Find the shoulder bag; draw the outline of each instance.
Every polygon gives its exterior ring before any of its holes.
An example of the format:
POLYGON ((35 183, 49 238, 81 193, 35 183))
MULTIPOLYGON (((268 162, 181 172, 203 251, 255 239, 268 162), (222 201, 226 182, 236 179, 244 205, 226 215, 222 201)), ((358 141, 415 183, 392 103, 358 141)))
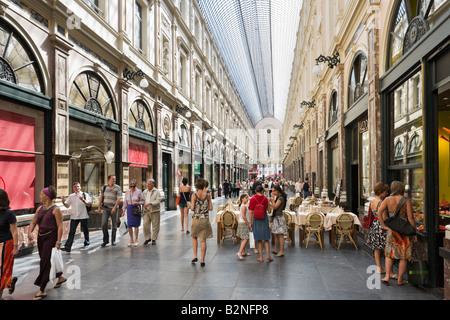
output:
POLYGON ((412 236, 416 234, 416 229, 410 224, 408 220, 404 219, 399 216, 399 212, 401 208, 406 203, 407 199, 406 197, 403 197, 399 202, 395 211, 394 215, 388 218, 384 221, 384 224, 391 229, 396 232, 406 236, 412 236))

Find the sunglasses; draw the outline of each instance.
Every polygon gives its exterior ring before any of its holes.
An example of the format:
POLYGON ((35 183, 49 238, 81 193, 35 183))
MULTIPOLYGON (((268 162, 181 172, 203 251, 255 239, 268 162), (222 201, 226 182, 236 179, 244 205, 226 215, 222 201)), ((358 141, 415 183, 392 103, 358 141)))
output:
POLYGON ((136 186, 129 186, 132 188, 136 188, 136 186))

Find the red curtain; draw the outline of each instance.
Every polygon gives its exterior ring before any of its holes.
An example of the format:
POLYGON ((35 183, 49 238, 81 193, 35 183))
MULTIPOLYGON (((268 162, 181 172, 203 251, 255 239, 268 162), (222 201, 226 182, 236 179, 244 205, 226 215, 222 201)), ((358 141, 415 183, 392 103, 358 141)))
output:
POLYGON ((148 150, 147 146, 137 144, 130 142, 129 145, 129 158, 130 166, 133 167, 139 167, 144 168, 148 167, 148 150))
MULTIPOLYGON (((25 154, 14 152, 0 151, 0 187, 6 191, 10 200, 10 206, 12 210, 25 209, 34 207, 35 182, 35 154, 25 154)), ((6 149, 35 152, 35 119, 27 116, 5 111, 0 111, 0 149, 6 149)))

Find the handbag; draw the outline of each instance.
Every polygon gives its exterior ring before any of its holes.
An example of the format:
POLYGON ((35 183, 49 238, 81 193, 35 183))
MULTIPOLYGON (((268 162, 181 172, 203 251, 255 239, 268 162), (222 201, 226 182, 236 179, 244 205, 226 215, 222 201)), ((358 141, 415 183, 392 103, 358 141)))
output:
POLYGON ((180 197, 179 195, 176 200, 176 205, 178 206, 179 205, 180 197))
MULTIPOLYGON (((364 228, 369 228, 372 226, 375 216, 371 208, 371 203, 369 203, 369 207, 368 212, 365 216, 364 214, 363 225, 364 228)), ((379 206, 381 202, 379 202, 378 206, 379 208, 379 206)))
MULTIPOLYGON (((135 215, 142 215, 142 210, 141 205, 132 205, 132 214, 135 215)), ((130 202, 132 202, 132 197, 130 193, 130 202)))
POLYGON ((404 219, 399 216, 399 212, 402 206, 406 203, 407 199, 406 197, 403 197, 399 202, 395 211, 394 215, 391 216, 384 221, 385 225, 394 231, 403 235, 408 236, 412 236, 416 234, 416 230, 408 221, 404 219))

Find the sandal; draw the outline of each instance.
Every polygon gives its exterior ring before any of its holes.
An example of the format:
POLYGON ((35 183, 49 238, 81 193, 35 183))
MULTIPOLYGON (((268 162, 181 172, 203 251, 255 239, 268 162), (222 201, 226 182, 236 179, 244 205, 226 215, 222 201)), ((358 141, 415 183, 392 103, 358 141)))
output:
POLYGON ((384 280, 382 279, 381 281, 384 285, 389 286, 390 286, 389 281, 388 280, 384 280))
POLYGON ((408 284, 408 281, 403 281, 399 283, 397 283, 397 286, 402 286, 408 284))
POLYGON ((9 287, 8 293, 11 294, 15 291, 15 285, 18 279, 17 277, 13 277, 11 280, 11 283, 9 287))
POLYGON ((61 285, 67 281, 66 277, 64 280, 58 281, 54 287, 54 288, 58 288, 62 286, 61 285))
POLYGON ((270 257, 265 258, 270 262, 274 261, 273 260, 273 258, 269 256, 270 257))
POLYGON ((237 256, 240 261, 244 261, 246 259, 242 256, 244 255, 240 255, 242 254, 237 253, 237 256))
POLYGON ((40 300, 44 299, 47 295, 48 294, 42 294, 40 295, 35 295, 33 300, 40 300))

